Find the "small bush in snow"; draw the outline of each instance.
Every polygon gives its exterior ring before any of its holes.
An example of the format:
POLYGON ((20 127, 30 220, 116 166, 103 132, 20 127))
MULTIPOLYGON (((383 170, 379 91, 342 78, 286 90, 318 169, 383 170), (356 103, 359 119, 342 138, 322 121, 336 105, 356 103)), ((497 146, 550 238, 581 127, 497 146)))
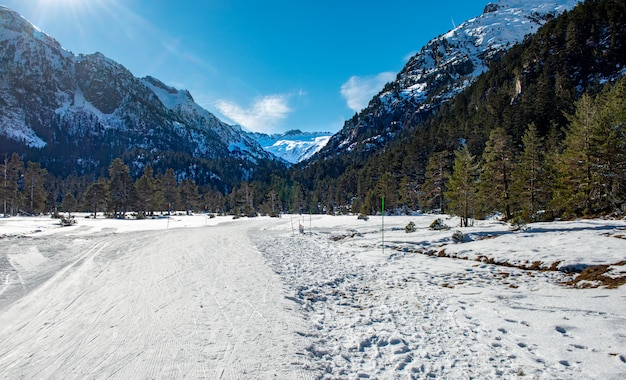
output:
POLYGON ((441 218, 438 218, 431 223, 429 227, 432 230, 447 230, 451 228, 445 224, 441 218))
POLYGON ((405 232, 408 233, 416 232, 416 227, 414 222, 412 221, 410 221, 405 227, 405 232))
POLYGON ((510 225, 510 229, 513 231, 526 231, 530 228, 526 225, 526 223, 525 219, 521 216, 517 216, 511 220, 510 225))
POLYGON ((369 219, 369 217, 368 216, 364 214, 360 214, 358 217, 359 221, 360 220, 368 221, 369 219))
POLYGON ((63 226, 70 226, 77 223, 76 222, 75 217, 70 214, 66 214, 68 215, 62 215, 60 219, 60 225, 63 226))
POLYGON ((462 243, 466 241, 467 240, 467 236, 465 234, 458 230, 457 230, 453 233, 452 238, 452 240, 456 243, 462 243))

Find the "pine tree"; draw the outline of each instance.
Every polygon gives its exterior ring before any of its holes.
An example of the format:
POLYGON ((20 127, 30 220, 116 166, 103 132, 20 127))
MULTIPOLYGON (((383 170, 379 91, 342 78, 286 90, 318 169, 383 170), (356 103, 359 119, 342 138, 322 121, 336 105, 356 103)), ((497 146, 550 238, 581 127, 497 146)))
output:
POLYGON ((9 215, 16 215, 22 204, 22 192, 20 191, 23 185, 24 164, 20 157, 17 153, 13 153, 10 160, 6 154, 4 158, 4 163, 2 167, 3 181, 2 192, 3 210, 2 210, 5 217, 9 215))
POLYGON ((179 202, 179 198, 178 183, 174 172, 171 168, 166 170, 165 174, 157 176, 157 186, 159 193, 159 197, 162 201, 161 210, 168 210, 168 215, 170 215, 172 210, 176 210, 179 202))
POLYGON ((7 198, 9 190, 8 189, 8 155, 5 154, 5 155, 2 167, 3 180, 3 184, 1 190, 2 197, 3 203, 3 215, 5 218, 8 216, 7 211, 8 211, 7 207, 7 203, 8 199, 7 198))
POLYGON ((38 162, 30 162, 29 160, 24 176, 24 190, 23 188, 25 206, 26 206, 30 214, 37 214, 45 211, 45 206, 47 195, 44 185, 48 174, 47 170, 42 168, 38 162))
POLYGON ((88 187, 83 196, 83 208, 93 211, 94 220, 97 216, 98 209, 106 210, 109 197, 108 184, 104 180, 100 180, 93 183, 88 187))
POLYGON ((448 201, 448 211, 461 217, 461 227, 467 227, 469 224, 469 220, 475 213, 474 205, 477 199, 479 169, 475 162, 475 157, 471 154, 466 145, 463 148, 455 152, 455 158, 453 166, 453 171, 448 180, 445 196, 448 201))
POLYGON ((422 210, 428 210, 439 209, 439 213, 445 213, 445 199, 444 194, 446 190, 446 183, 451 169, 450 165, 449 152, 445 151, 441 151, 433 154, 429 157, 425 172, 425 179, 420 189, 420 195, 419 200, 422 210))
POLYGON ((275 217, 279 216, 280 210, 280 203, 278 197, 278 195, 275 190, 270 190, 267 194, 265 203, 263 203, 262 210, 263 213, 270 216, 275 217))
POLYGON ((364 202, 361 206, 360 214, 369 215, 375 214, 379 210, 381 205, 380 198, 374 190, 369 190, 365 196, 364 202))
POLYGON ((129 167, 123 163, 121 159, 117 158, 110 164, 109 169, 110 183, 109 181, 110 204, 115 218, 124 218, 125 214, 128 210, 129 206, 133 203, 134 191, 134 187, 130 173, 129 167))
POLYGON ((294 214, 298 213, 302 213, 304 210, 304 202, 303 187, 299 182, 295 182, 291 189, 291 194, 290 198, 291 208, 290 212, 294 214))
MULTIPOLYGON (((393 210, 398 208, 398 188, 396 179, 392 173, 387 171, 381 175, 376 183, 375 191, 377 196, 377 205, 384 196, 385 199, 385 210, 393 210)), ((378 209, 382 209, 380 208, 377 206, 378 209)))
POLYGON ((134 184, 137 196, 136 209, 140 217, 146 217, 148 213, 152 213, 159 205, 155 202, 157 199, 156 181, 153 177, 153 168, 148 164, 144 169, 143 174, 134 184))
POLYGON ((591 214, 594 195, 592 172, 591 136, 596 117, 596 111, 593 99, 585 93, 577 103, 575 115, 569 116, 570 125, 565 137, 564 150, 557 164, 557 182, 553 201, 554 207, 562 211, 566 217, 587 214, 591 214))
POLYGON ((615 86, 611 86, 607 93, 600 96, 598 104, 597 122, 592 125, 590 140, 590 151, 592 158, 592 170, 595 178, 594 187, 598 188, 599 193, 595 205, 596 210, 610 212, 621 207, 626 201, 626 78, 623 77, 615 86))
POLYGON ((66 193, 63 198, 61 205, 61 209, 65 212, 71 213, 77 211, 78 205, 78 204, 75 197, 74 197, 72 193, 66 193))
POLYGON ((488 213, 495 211, 503 212, 506 220, 511 220, 511 198, 510 189, 512 180, 510 175, 514 169, 514 164, 513 151, 511 140, 503 128, 496 128, 491 132, 482 156, 483 160, 483 165, 480 180, 480 198, 488 213))
POLYGON ((214 213, 221 213, 225 212, 225 206, 226 202, 225 198, 223 194, 217 191, 210 191, 205 193, 203 197, 204 210, 214 213))
POLYGON ((408 213, 409 210, 416 210, 418 206, 418 200, 417 198, 418 194, 415 188, 415 184, 411 182, 410 178, 408 176, 404 176, 401 180, 399 186, 399 195, 398 200, 405 213, 408 213))
POLYGON ((526 221, 536 221, 538 218, 537 212, 546 206, 550 192, 549 189, 548 178, 544 154, 544 148, 543 139, 539 136, 535 124, 531 122, 522 138, 522 141, 524 149, 518 158, 518 162, 512 174, 513 181, 512 186, 512 198, 513 202, 521 212, 522 219, 526 221))
POLYGON ((181 203, 185 208, 186 214, 190 215, 194 209, 196 209, 198 204, 199 198, 198 188, 194 181, 190 179, 184 179, 180 185, 180 195, 181 203))

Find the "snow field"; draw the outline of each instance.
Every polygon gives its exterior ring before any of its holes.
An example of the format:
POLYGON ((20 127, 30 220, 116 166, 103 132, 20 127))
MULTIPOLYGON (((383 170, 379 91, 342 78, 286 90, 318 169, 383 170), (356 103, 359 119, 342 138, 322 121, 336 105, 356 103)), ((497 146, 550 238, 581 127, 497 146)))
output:
MULTIPOLYGON (((567 269, 599 264, 615 264, 626 260, 625 221, 600 220, 531 224, 526 231, 511 232, 507 225, 494 221, 479 221, 464 230, 467 241, 458 245, 450 238, 459 220, 443 217, 450 230, 434 231, 427 228, 437 216, 385 217, 384 252, 382 248, 381 216, 362 221, 353 216, 290 216, 233 220, 227 217, 209 218, 199 215, 140 221, 77 218, 77 225, 61 228, 50 218, 0 218, 0 372, 4 378, 177 378, 236 379, 240 378, 339 379, 371 378, 390 379, 422 378, 621 379, 626 371, 626 287, 576 289, 562 284, 575 275, 559 271, 540 271, 493 264, 499 262, 527 266, 538 261, 541 267, 567 269), (403 227, 412 220, 418 231, 406 234, 403 227), (306 234, 298 234, 298 224, 304 225, 306 234)), ((624 276, 624 265, 614 265, 612 276, 624 276)))
MULTIPOLYGON (((553 271, 531 271, 473 261, 481 255, 489 255, 512 262, 561 261, 570 265, 623 260, 626 253, 626 241, 612 237, 624 228, 623 221, 572 222, 554 225, 542 224, 525 232, 514 233, 501 223, 481 222, 463 231, 472 236, 499 235, 485 239, 454 245, 450 237, 455 229, 437 232, 427 228, 436 216, 385 217, 385 252, 382 251, 381 217, 372 217, 366 222, 351 217, 313 217, 311 230, 305 235, 293 234, 289 225, 274 228, 255 239, 270 265, 287 286, 288 298, 299 306, 308 330, 298 332, 309 341, 304 354, 313 360, 310 368, 324 378, 619 378, 626 372, 625 350, 626 344, 626 294, 623 289, 571 289, 560 284, 569 275, 553 271), (443 249, 462 253, 473 260, 461 260, 415 253, 443 249), (419 228, 416 234, 406 234, 403 226, 413 220, 419 228), (543 249, 545 242, 553 239, 551 227, 561 243, 543 249), (536 228, 540 229, 537 237, 531 233, 536 228)), ((309 215, 295 223, 309 226, 309 215)), ((446 223, 456 225, 454 220, 448 219, 446 223)))

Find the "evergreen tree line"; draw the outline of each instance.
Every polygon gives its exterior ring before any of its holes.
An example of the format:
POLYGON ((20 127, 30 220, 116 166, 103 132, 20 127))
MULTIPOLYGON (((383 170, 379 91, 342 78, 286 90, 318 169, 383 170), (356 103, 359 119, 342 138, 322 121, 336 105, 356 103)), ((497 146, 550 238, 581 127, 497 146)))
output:
POLYGON ((482 217, 495 212, 501 213, 504 219, 528 222, 562 217, 593 216, 626 212, 626 76, 597 96, 584 95, 575 104, 575 113, 567 116, 569 123, 563 140, 559 143, 543 138, 534 124, 529 124, 522 138, 522 147, 516 147, 504 128, 497 128, 492 131, 481 156, 474 156, 466 145, 454 152, 454 159, 450 160, 450 152, 432 155, 427 168, 425 181, 421 188, 420 199, 424 208, 439 208, 462 217, 462 224, 467 225, 471 217, 482 217))
POLYGON ((130 167, 120 158, 113 160, 108 169, 107 175, 99 177, 94 181, 92 176, 70 176, 62 178, 53 176, 37 162, 24 163, 16 152, 7 156, 0 165, 3 183, 0 187, 0 195, 4 208, 0 211, 5 216, 51 214, 62 212, 85 212, 105 214, 110 217, 119 218, 127 217, 130 213, 139 219, 175 211, 216 213, 243 216, 269 215, 278 216, 285 212, 305 212, 305 198, 302 186, 297 183, 293 183, 274 173, 274 167, 267 168, 270 173, 265 181, 243 181, 226 193, 207 187, 203 191, 191 178, 181 178, 171 167, 156 176, 152 166, 146 164, 139 176, 133 176, 130 167))
POLYGON ((29 162, 26 166, 18 155, 14 153, 10 158, 6 154, 3 163, 0 167, 2 178, 2 186, 0 189, 0 193, 2 201, 1 211, 4 216, 15 215, 19 213, 32 214, 38 213, 45 208, 47 194, 44 186, 48 175, 47 170, 42 168, 38 162, 29 162))
POLYGON ((3 212, 6 217, 20 214, 33 215, 45 213, 88 211, 95 214, 99 212, 106 213, 114 217, 124 217, 128 211, 136 211, 141 218, 155 211, 169 210, 171 206, 192 210, 198 197, 197 186, 191 181, 183 180, 179 185, 172 170, 168 170, 165 174, 154 177, 151 166, 146 167, 142 176, 136 182, 131 179, 129 167, 119 159, 114 160, 109 167, 108 176, 91 182, 87 177, 70 177, 59 179, 52 176, 36 162, 29 161, 26 166, 17 153, 13 153, 10 158, 6 155, 3 163, 0 167, 3 175, 3 185, 0 189, 0 196, 5 205, 3 212), (62 189, 66 190, 63 194, 59 193, 62 189))

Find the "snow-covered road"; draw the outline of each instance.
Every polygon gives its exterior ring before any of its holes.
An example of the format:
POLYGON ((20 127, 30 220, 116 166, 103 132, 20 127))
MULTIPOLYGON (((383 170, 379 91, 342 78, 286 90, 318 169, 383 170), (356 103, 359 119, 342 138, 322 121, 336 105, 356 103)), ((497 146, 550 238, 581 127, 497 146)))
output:
MULTIPOLYGON (((225 216, 212 219, 202 215, 138 221, 80 219, 78 225, 62 229, 43 217, 0 220, 0 378, 75 379, 95 378, 136 379, 201 378, 210 379, 426 379, 512 378, 527 379, 623 379, 626 372, 626 287, 579 289, 563 285, 572 275, 557 271, 541 271, 494 264, 499 263, 565 268, 614 263, 610 276, 626 276, 626 225, 624 220, 599 220, 536 224, 516 233, 498 221, 477 221, 476 226, 462 230, 468 235, 466 243, 455 244, 450 230, 436 231, 427 228, 436 216, 423 215, 385 218, 385 251, 382 247, 380 216, 363 222, 355 217, 303 216, 233 220, 225 216), (409 221, 415 222, 417 230, 409 235, 403 231, 409 221), (298 223, 305 226, 306 234, 298 233, 298 223)), ((455 226, 453 217, 444 222, 455 226)))
MULTIPOLYGON (((284 298, 278 278, 264 263, 262 256, 250 245, 245 228, 255 228, 254 223, 247 223, 243 230, 240 224, 225 223, 215 227, 82 236, 58 236, 19 239, 19 250, 29 257, 40 256, 40 264, 22 273, 24 287, 34 287, 0 312, 0 373, 3 378, 118 378, 122 379, 187 378, 232 379, 249 378, 301 378, 297 343, 298 315, 290 311, 291 303, 284 298), (47 264, 57 254, 46 249, 61 249, 65 258, 72 257, 65 265, 47 264), (46 265, 54 272, 44 279, 37 277, 46 265)), ((10 257, 16 263, 20 254, 14 250, 10 257)), ((2 242, 5 248, 17 242, 2 242)))

